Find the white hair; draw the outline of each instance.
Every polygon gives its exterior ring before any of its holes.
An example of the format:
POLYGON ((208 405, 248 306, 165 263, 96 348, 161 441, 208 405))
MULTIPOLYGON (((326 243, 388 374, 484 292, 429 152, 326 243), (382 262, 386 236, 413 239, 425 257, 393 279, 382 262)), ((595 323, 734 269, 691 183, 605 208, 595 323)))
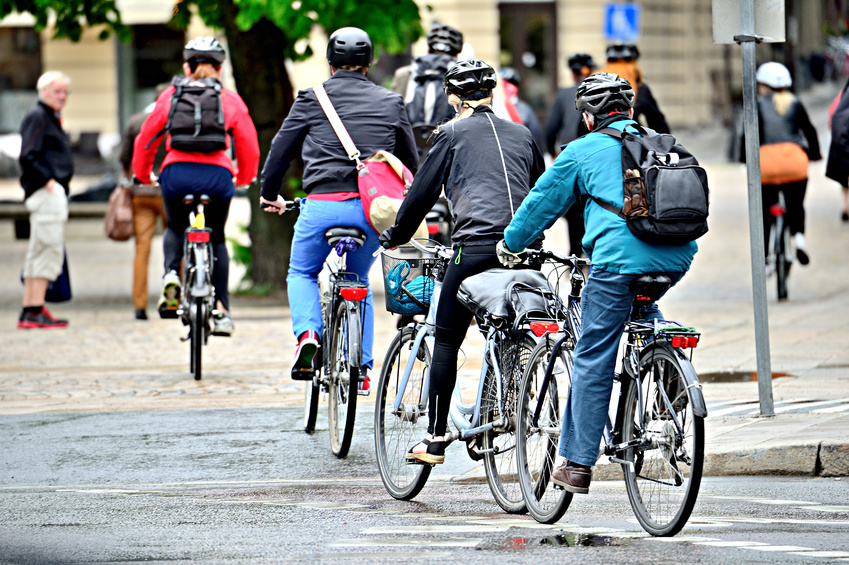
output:
POLYGON ((39 77, 37 84, 37 89, 40 94, 42 92, 53 83, 59 80, 70 87, 71 80, 69 76, 62 72, 58 71, 48 71, 39 77))

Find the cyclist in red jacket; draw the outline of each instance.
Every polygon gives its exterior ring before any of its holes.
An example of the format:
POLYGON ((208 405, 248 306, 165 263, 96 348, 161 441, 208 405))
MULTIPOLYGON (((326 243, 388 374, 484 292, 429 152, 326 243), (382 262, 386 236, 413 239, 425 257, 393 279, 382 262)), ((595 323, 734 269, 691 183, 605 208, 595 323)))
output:
MULTIPOLYGON (((234 329, 229 313, 229 296, 227 286, 229 271, 229 255, 225 244, 224 231, 231 200, 235 193, 234 176, 236 185, 248 185, 256 179, 260 155, 256 130, 244 102, 235 92, 220 86, 221 66, 227 54, 213 37, 198 37, 185 45, 183 70, 191 85, 209 85, 218 89, 224 117, 225 142, 228 150, 233 148, 237 167, 224 149, 206 150, 174 149, 172 135, 167 136, 167 151, 159 177, 167 221, 163 242, 165 273, 158 309, 161 317, 174 317, 179 304, 180 286, 179 271, 183 247, 183 234, 188 225, 189 210, 181 203, 185 194, 202 193, 211 197, 210 205, 205 208, 206 224, 212 231, 211 239, 215 259, 212 276, 216 297, 216 311, 213 315, 213 335, 230 336, 234 329)), ((144 182, 150 179, 155 155, 171 113, 172 97, 185 77, 175 77, 174 82, 158 98, 154 109, 144 123, 134 145, 133 168, 134 176, 144 182)))

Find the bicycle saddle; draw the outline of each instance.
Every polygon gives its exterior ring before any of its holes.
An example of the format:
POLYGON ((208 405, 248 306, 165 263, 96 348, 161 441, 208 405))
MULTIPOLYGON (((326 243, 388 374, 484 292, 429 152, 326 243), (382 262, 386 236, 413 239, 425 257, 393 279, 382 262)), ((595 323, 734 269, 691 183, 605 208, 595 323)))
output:
POLYGON ((663 275, 649 275, 641 276, 631 282, 630 289, 634 291, 639 295, 655 295, 664 291, 671 287, 672 283, 671 279, 667 276, 663 275))
POLYGON ((360 228, 354 228, 336 227, 328 230, 325 234, 327 241, 331 246, 335 246, 338 241, 344 237, 350 237, 354 239, 360 247, 362 246, 366 239, 366 234, 360 228))

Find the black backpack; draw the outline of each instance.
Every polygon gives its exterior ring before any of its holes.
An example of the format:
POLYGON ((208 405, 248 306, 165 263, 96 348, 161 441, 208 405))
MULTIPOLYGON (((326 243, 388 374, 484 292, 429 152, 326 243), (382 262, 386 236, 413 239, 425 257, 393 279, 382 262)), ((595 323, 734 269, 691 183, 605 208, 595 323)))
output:
POLYGON ((625 219, 630 231, 640 239, 657 244, 681 245, 699 238, 708 231, 709 188, 706 173, 692 154, 682 146, 669 134, 660 134, 635 124, 629 124, 623 132, 608 127, 596 130, 622 141, 623 209, 613 206, 590 195, 591 199, 605 209, 625 219), (631 127, 635 128, 641 136, 626 130, 631 127))
POLYGON ((415 84, 411 94, 409 88, 405 104, 407 114, 415 135, 417 145, 421 151, 431 145, 433 132, 437 126, 453 117, 453 111, 443 90, 443 79, 449 67, 455 60, 450 56, 439 54, 429 54, 415 58, 413 63, 409 81, 415 84))
POLYGON ((221 97, 222 84, 214 78, 194 79, 187 77, 175 77, 172 84, 176 88, 171 100, 171 105, 168 120, 164 128, 147 144, 146 148, 159 137, 167 132, 171 139, 171 148, 179 151, 208 153, 227 149, 224 115, 221 97))

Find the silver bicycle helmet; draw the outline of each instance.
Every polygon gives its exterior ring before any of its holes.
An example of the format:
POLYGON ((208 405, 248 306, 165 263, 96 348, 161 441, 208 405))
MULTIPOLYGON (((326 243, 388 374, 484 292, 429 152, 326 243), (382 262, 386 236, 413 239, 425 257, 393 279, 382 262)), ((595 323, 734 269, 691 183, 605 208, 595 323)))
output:
POLYGON ((595 116, 600 114, 631 109, 635 98, 634 91, 629 83, 614 73, 599 72, 584 79, 577 88, 575 107, 580 112, 586 112, 591 115, 595 116))
POLYGON ((636 45, 630 44, 616 43, 608 46, 606 50, 606 57, 609 62, 621 59, 628 60, 635 60, 639 58, 640 54, 636 45))
POLYGON ((221 65, 226 58, 226 54, 223 48, 215 38, 210 36, 202 36, 190 40, 185 46, 183 52, 183 58, 185 62, 194 61, 199 63, 203 62, 221 65))
POLYGON ((453 56, 458 54, 463 49, 463 34, 455 28, 444 24, 434 23, 426 37, 427 44, 430 51, 444 53, 453 56))
POLYGON ((792 84, 792 79, 789 70, 783 64, 776 62, 768 62, 761 65, 758 69, 756 75, 756 81, 761 84, 764 84, 775 90, 791 88, 792 84))

